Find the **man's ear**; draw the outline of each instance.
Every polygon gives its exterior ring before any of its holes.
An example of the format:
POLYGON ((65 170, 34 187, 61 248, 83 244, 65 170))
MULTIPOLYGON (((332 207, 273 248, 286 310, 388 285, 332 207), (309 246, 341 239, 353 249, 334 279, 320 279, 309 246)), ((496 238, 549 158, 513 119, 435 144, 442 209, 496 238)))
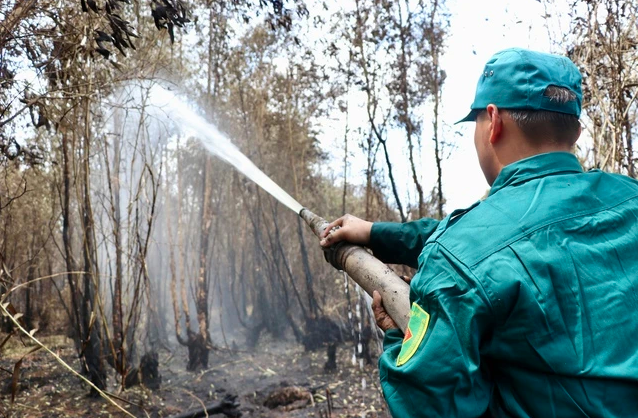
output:
POLYGON ((497 106, 493 104, 489 104, 486 109, 487 111, 487 115, 490 121, 490 134, 489 139, 491 144, 493 145, 497 143, 501 137, 502 130, 503 126, 503 122, 497 106))
POLYGON ((575 141, 573 142, 576 142, 580 137, 582 133, 582 130, 583 128, 581 124, 579 124, 579 127, 578 134, 575 141))

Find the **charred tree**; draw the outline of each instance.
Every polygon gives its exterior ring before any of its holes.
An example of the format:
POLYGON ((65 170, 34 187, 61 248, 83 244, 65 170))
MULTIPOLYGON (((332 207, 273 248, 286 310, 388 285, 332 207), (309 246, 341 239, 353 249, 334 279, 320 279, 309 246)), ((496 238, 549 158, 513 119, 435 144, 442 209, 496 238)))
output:
MULTIPOLYGON (((106 389, 106 372, 102 352, 102 340, 101 321, 96 320, 98 313, 96 302, 98 288, 99 275, 97 263, 97 253, 95 241, 95 230, 90 191, 90 148, 91 134, 90 101, 88 95, 84 101, 84 130, 83 134, 80 200, 82 227, 82 238, 83 270, 82 274, 83 286, 83 297, 80 308, 81 314, 81 343, 83 347, 83 363, 85 370, 91 381, 100 389, 106 389)), ((93 387, 90 392, 94 396, 99 396, 93 387)))

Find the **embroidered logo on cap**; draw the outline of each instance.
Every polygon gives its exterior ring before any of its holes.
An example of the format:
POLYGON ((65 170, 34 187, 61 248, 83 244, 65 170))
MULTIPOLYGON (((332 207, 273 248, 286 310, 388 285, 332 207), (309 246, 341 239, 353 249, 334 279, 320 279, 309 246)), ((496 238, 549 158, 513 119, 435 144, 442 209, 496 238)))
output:
POLYGON ((410 317, 408 325, 399 355, 398 354, 396 366, 400 366, 406 363, 416 352, 426 333, 429 322, 430 315, 417 304, 413 302, 411 309, 410 317))

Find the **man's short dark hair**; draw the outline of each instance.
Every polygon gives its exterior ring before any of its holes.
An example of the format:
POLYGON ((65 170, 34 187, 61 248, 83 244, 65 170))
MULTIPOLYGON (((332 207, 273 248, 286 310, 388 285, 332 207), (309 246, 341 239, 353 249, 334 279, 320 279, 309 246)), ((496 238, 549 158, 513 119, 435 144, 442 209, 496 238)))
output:
MULTIPOLYGON (((549 142, 571 146, 575 144, 580 132, 580 123, 578 117, 568 114, 543 110, 534 110, 502 109, 507 112, 512 119, 527 138, 531 141, 538 144, 545 142, 549 142)), ((550 86, 545 90, 544 95, 552 101, 557 101, 563 103, 576 100, 576 95, 568 89, 556 86, 550 86)))

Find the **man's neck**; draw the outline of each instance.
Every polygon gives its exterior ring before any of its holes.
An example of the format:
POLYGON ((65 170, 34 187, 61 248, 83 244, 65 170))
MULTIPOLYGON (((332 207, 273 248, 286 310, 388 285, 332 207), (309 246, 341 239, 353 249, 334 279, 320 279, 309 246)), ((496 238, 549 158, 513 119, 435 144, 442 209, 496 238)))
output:
POLYGON ((548 143, 537 145, 536 144, 532 145, 524 138, 512 138, 503 149, 498 152, 499 161, 503 167, 521 160, 527 158, 537 155, 554 152, 573 152, 572 147, 568 147, 563 145, 552 143, 548 143))

